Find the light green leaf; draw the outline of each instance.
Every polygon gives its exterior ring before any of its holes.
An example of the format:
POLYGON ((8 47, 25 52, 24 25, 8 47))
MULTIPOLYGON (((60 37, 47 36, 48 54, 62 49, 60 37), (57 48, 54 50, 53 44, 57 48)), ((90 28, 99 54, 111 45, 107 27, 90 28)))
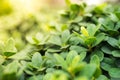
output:
POLYGON ((67 56, 66 59, 66 61, 68 65, 69 66, 74 58, 74 57, 78 55, 76 51, 70 51, 67 56))
POLYGON ((59 66, 60 65, 63 67, 61 68, 67 69, 67 64, 63 57, 59 56, 61 55, 55 54, 54 55, 54 56, 59 66))
POLYGON ((80 61, 84 60, 84 59, 86 56, 86 52, 81 52, 79 56, 80 56, 80 61))
POLYGON ((32 65, 38 68, 41 66, 42 61, 42 57, 40 53, 38 52, 34 53, 34 54, 32 58, 32 65))
POLYGON ((89 24, 87 28, 87 29, 89 36, 94 36, 96 32, 97 32, 100 27, 100 25, 97 26, 93 24, 89 24))
POLYGON ((111 46, 104 45, 104 47, 103 45, 101 49, 104 53, 108 54, 111 54, 112 50, 111 46))
POLYGON ((13 55, 8 58, 14 59, 21 60, 25 59, 26 60, 30 59, 29 58, 28 54, 33 52, 37 51, 35 46, 27 45, 24 49, 14 55, 13 55))
POLYGON ((110 45, 114 47, 118 47, 119 45, 118 44, 118 40, 114 38, 110 37, 109 37, 107 41, 110 45))
POLYGON ((49 40, 48 39, 48 43, 54 44, 59 46, 63 45, 62 44, 61 40, 59 36, 51 36, 49 40))
POLYGON ((88 80, 92 80, 91 79, 94 74, 96 70, 96 65, 94 64, 87 64, 82 70, 80 73, 82 76, 86 76, 90 79, 88 80))
POLYGON ((119 19, 114 13, 110 13, 109 17, 110 17, 111 20, 115 22, 119 21, 119 19))
POLYGON ((106 76, 102 75, 101 75, 95 80, 109 80, 106 76))
POLYGON ((69 30, 66 30, 62 32, 61 38, 62 44, 65 44, 68 40, 70 38, 70 34, 69 30))
POLYGON ((105 34, 104 33, 100 33, 96 36, 96 40, 92 46, 95 46, 101 43, 105 38, 105 34))
POLYGON ((116 51, 112 51, 112 55, 115 57, 120 57, 120 50, 114 50, 116 51))
POLYGON ((114 78, 120 78, 120 68, 111 68, 109 71, 109 75, 114 78))
POLYGON ((79 53, 87 51, 87 49, 83 47, 79 46, 72 46, 71 45, 70 50, 74 50, 79 53))
POLYGON ((5 46, 4 55, 8 57, 11 56, 17 52, 17 50, 15 46, 15 42, 13 38, 11 38, 6 42, 5 46))

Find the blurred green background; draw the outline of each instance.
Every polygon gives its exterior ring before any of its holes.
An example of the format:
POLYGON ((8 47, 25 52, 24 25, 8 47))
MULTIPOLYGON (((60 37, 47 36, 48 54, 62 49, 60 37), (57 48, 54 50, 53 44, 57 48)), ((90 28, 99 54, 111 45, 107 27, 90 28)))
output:
MULTIPOLYGON (((7 40, 8 38, 13 37, 15 39, 16 43, 16 47, 20 50, 25 46, 27 42, 26 37, 27 36, 32 36, 39 32, 39 33, 46 34, 50 34, 54 32, 55 30, 53 26, 55 26, 57 21, 59 21, 59 15, 58 17, 59 12, 63 9, 65 9, 65 1, 63 0, 0 0, 0 42, 3 42, 7 40)), ((97 5, 106 1, 109 2, 116 2, 120 0, 71 0, 71 2, 76 3, 80 3, 84 1, 85 2, 90 5, 93 4, 97 5)))

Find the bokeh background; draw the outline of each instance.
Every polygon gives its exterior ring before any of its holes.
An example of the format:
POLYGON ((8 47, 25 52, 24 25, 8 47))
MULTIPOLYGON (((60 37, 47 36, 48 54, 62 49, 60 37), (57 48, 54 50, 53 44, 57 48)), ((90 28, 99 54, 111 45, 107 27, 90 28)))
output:
MULTIPOLYGON (((65 0, 0 0, 0 42, 6 41, 8 38, 12 37, 14 38, 16 42, 16 46, 19 50, 23 48, 26 44, 27 43, 26 39, 29 39, 28 36, 33 36, 37 33, 39 32, 43 34, 49 34, 54 32, 54 30, 51 26, 57 25, 56 24, 56 23, 59 19, 58 13, 66 8, 65 0)), ((109 3, 116 3, 120 1, 118 0, 71 0, 72 3, 76 3, 78 4, 84 2, 88 4, 89 5, 98 5, 102 3, 108 2, 109 3)))

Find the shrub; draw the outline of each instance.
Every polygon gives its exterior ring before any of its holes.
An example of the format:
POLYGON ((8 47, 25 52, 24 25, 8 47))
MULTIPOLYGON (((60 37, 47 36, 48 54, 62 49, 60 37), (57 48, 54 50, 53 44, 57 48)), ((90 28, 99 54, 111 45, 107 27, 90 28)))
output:
POLYGON ((60 15, 62 19, 58 22, 58 26, 55 26, 56 30, 56 33, 51 34, 46 36, 47 35, 41 34, 39 33, 32 37, 27 37, 28 42, 31 44, 27 44, 25 48, 22 50, 18 52, 15 46, 14 41, 11 37, 7 42, 3 43, 1 43, 0 48, 0 80, 110 80, 119 80, 120 78, 119 74, 120 74, 120 42, 120 38, 119 34, 120 27, 119 6, 112 7, 114 6, 110 5, 104 4, 97 6, 92 6, 90 7, 83 3, 84 4, 71 4, 68 0, 67 5, 68 3, 68 9, 60 15))

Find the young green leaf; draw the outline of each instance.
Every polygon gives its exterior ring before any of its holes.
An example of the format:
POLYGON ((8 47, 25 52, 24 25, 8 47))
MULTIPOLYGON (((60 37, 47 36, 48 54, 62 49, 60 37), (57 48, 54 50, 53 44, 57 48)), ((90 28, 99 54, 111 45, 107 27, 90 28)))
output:
POLYGON ((87 29, 84 28, 86 27, 81 27, 81 33, 86 37, 90 36, 89 35, 87 29))

